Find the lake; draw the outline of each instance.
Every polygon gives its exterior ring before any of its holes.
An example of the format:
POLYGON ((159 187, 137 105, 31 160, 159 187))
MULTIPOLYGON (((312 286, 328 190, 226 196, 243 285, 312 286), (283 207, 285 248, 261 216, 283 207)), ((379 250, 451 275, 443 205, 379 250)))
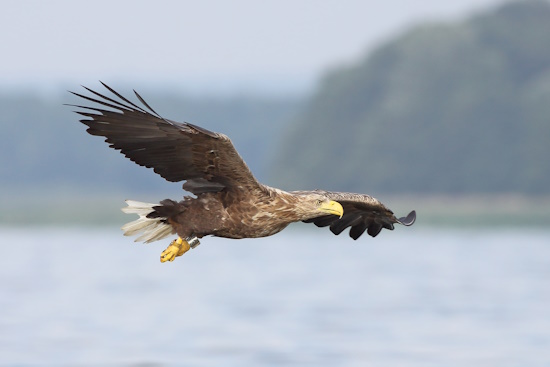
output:
POLYGON ((159 263, 159 257, 169 240, 143 245, 122 236, 118 229, 63 228, 0 228, 0 366, 403 366, 550 366, 550 231, 541 229, 432 229, 419 226, 383 232, 375 240, 365 235, 356 242, 345 236, 334 236, 327 230, 300 225, 269 238, 254 240, 203 239, 200 246, 171 263, 159 263))

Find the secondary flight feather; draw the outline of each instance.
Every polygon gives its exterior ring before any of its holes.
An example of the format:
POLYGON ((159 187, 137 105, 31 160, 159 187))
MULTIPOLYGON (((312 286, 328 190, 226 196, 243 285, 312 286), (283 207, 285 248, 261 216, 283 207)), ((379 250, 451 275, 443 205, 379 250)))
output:
POLYGON ((88 126, 87 133, 104 137, 109 146, 119 151, 135 163, 152 169, 167 181, 183 182, 182 188, 196 196, 186 196, 180 201, 165 199, 156 204, 128 200, 123 212, 137 214, 140 218, 121 227, 126 235, 138 235, 137 241, 152 242, 174 235, 178 237, 161 253, 161 262, 172 261, 200 243, 199 239, 208 235, 235 239, 264 237, 278 233, 293 222, 301 221, 323 227, 328 226, 333 233, 338 235, 348 228, 350 237, 357 240, 365 231, 374 238, 383 228, 394 230, 394 224, 412 225, 417 217, 414 210, 405 217, 398 218, 378 200, 368 195, 317 190, 309 191, 283 191, 258 182, 227 136, 192 124, 165 119, 152 109, 138 93, 133 91, 142 105, 137 105, 102 82, 102 85, 113 95, 109 96, 84 87, 91 95, 71 92, 94 105, 71 105, 80 109, 76 112, 85 117, 79 121, 88 126))

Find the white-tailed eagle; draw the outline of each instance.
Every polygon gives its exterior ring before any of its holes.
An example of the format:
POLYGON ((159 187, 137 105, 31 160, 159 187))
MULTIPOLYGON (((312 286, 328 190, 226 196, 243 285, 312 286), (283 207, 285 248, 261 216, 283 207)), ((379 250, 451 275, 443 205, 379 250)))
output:
POLYGON ((134 91, 142 106, 135 104, 108 86, 102 83, 113 94, 111 98, 85 87, 94 97, 72 92, 78 96, 97 105, 95 106, 72 105, 83 110, 75 111, 86 118, 80 122, 88 126, 87 132, 92 135, 103 136, 110 147, 118 150, 135 163, 149 168, 170 182, 184 182, 182 188, 196 196, 186 196, 180 201, 166 199, 157 204, 144 203, 128 200, 123 212, 139 214, 139 219, 122 226, 125 235, 139 235, 136 241, 152 242, 176 234, 178 236, 161 255, 161 262, 172 261, 199 243, 198 239, 208 235, 235 239, 264 237, 278 233, 291 223, 301 221, 323 227, 328 226, 336 236, 350 226, 349 236, 356 240, 365 232, 374 237, 384 228, 393 230, 395 223, 411 226, 417 217, 415 211, 399 219, 377 199, 365 194, 330 192, 321 190, 288 192, 267 186, 257 181, 227 136, 213 132, 192 124, 175 122, 161 117, 134 91))

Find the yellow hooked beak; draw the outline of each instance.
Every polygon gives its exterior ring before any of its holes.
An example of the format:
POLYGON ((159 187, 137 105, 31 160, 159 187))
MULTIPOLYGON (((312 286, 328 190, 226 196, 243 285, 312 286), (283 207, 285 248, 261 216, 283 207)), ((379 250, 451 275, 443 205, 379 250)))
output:
POLYGON ((318 210, 324 213, 335 215, 338 215, 340 219, 343 216, 344 212, 342 205, 340 203, 331 200, 327 202, 323 202, 320 206, 318 210))

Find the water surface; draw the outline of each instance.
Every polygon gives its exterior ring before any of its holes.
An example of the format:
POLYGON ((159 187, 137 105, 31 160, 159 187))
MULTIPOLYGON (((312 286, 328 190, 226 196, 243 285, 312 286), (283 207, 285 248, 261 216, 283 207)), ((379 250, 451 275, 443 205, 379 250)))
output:
POLYGON ((170 263, 161 264, 158 259, 168 240, 148 245, 135 244, 117 230, 21 228, 0 228, 0 366, 125 366, 144 365, 181 366, 550 366, 550 231, 520 229, 512 230, 432 230, 419 227, 403 228, 354 241, 344 236, 335 237, 327 230, 300 231, 301 226, 266 239, 241 241, 206 238, 199 247, 170 263))

